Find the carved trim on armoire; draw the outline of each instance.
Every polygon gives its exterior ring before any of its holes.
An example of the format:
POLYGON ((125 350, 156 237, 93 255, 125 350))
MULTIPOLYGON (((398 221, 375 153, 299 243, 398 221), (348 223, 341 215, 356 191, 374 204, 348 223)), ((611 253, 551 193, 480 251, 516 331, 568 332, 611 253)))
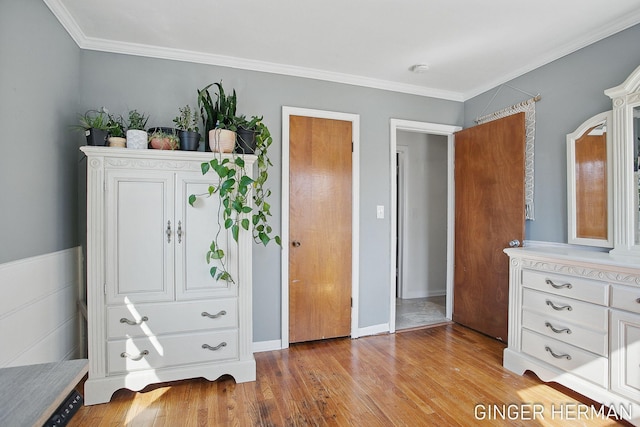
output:
POLYGON ((105 160, 109 167, 116 168, 142 168, 147 169, 170 170, 201 171, 201 162, 193 161, 162 160, 142 159, 118 158, 109 158, 105 160))

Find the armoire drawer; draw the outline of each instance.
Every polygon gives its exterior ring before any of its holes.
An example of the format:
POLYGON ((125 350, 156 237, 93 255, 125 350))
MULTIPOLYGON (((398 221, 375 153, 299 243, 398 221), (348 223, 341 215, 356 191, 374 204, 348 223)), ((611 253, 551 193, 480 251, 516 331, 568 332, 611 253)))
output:
POLYGON ((143 304, 132 304, 125 306, 112 306, 107 308, 107 333, 108 339, 151 336, 188 331, 193 331, 228 328, 234 328, 238 327, 237 300, 232 298, 201 301, 143 304))
POLYGON ((527 288, 535 289, 550 293, 596 304, 603 305, 608 305, 608 284, 601 282, 577 277, 565 276, 557 274, 524 269, 522 273, 522 285, 527 288))
MULTIPOLYGON (((575 346, 597 354, 606 357, 608 353, 608 341, 606 331, 596 331, 577 325, 570 323, 558 318, 523 309, 522 325, 528 329, 557 340, 571 344, 575 346)), ((606 313, 606 309, 602 307, 602 311, 606 313)))
POLYGON ((596 305, 557 295, 526 288, 523 288, 522 308, 527 309, 568 322, 605 333, 608 329, 608 317, 606 307, 596 305))
POLYGON ((225 360, 232 360, 238 358, 238 333, 237 329, 223 331, 200 333, 194 333, 182 335, 167 335, 158 337, 138 338, 111 341, 107 343, 108 374, 115 374, 147 369, 156 369, 166 367, 225 360))
POLYGON ((608 387, 608 362, 607 358, 591 353, 555 339, 551 338, 523 329, 522 332, 522 352, 565 371, 570 372, 587 380, 595 383, 603 387, 608 387))
POLYGON ((617 285, 613 285, 611 295, 611 307, 636 313, 640 313, 640 287, 636 287, 617 285))

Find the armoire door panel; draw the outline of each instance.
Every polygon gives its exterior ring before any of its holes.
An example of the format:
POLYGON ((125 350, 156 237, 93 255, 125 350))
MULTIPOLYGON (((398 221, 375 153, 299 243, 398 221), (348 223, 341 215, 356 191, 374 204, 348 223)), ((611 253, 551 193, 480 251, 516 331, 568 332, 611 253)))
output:
MULTIPOLYGON (((220 260, 213 260, 207 265, 206 254, 217 232, 218 226, 217 222, 213 220, 219 213, 219 198, 215 195, 211 197, 201 197, 197 199, 193 206, 189 205, 188 200, 190 194, 207 194, 209 185, 218 185, 212 181, 210 175, 200 176, 193 174, 178 174, 176 181, 176 222, 180 228, 180 235, 176 241, 176 287, 177 299, 195 299, 209 297, 234 295, 238 292, 236 286, 223 280, 215 280, 210 273, 210 267, 221 267, 220 260)), ((222 230, 218 238, 218 243, 226 253, 226 268, 234 279, 238 278, 237 262, 230 261, 236 260, 237 245, 231 244, 233 240, 228 230, 222 230)))
POLYGON ((106 238, 108 255, 116 262, 106 265, 106 281, 108 301, 114 303, 161 301, 173 299, 173 290, 171 284, 173 280, 173 243, 175 226, 170 208, 173 203, 173 183, 169 175, 150 171, 125 172, 117 171, 108 174, 107 211, 107 229, 106 238))

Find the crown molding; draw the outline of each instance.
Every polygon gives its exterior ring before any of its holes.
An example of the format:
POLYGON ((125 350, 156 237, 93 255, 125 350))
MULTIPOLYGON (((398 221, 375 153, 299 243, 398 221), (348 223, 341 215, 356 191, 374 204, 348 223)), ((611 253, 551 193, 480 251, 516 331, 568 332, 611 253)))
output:
POLYGON ((609 23, 591 32, 586 37, 575 40, 550 51, 536 61, 528 64, 510 73, 504 75, 470 91, 463 94, 463 101, 466 101, 474 97, 499 86, 536 69, 606 38, 640 23, 640 9, 635 13, 627 15, 618 20, 609 23))

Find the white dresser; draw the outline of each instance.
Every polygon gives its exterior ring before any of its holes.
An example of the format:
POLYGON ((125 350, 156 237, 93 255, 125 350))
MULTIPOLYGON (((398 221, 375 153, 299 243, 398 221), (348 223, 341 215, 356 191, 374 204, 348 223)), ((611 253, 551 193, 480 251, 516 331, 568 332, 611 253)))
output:
MULTIPOLYGON (((206 261, 206 253, 217 230, 218 197, 199 198, 193 206, 188 205, 189 194, 206 194, 210 184, 215 184, 215 174, 202 175, 201 164, 214 158, 212 153, 153 150, 139 150, 89 146, 80 148, 87 156, 87 322, 89 373, 85 386, 84 404, 95 404, 109 401, 114 391, 123 388, 139 390, 152 383, 199 377, 214 380, 225 374, 232 375, 237 382, 254 381, 257 374, 252 349, 252 316, 251 235, 241 231, 237 245, 225 231, 218 241, 227 253, 227 267, 236 283, 214 280, 209 273, 210 266, 206 261)), ((251 172, 254 156, 245 156, 247 168, 251 172)))
POLYGON ((510 258, 509 309, 509 324, 508 347, 504 352, 503 367, 521 375, 528 369, 544 381, 556 381, 594 400, 614 408, 618 414, 630 413, 634 424, 640 425, 640 262, 627 257, 614 257, 606 253, 562 248, 515 248, 504 250, 510 258))

